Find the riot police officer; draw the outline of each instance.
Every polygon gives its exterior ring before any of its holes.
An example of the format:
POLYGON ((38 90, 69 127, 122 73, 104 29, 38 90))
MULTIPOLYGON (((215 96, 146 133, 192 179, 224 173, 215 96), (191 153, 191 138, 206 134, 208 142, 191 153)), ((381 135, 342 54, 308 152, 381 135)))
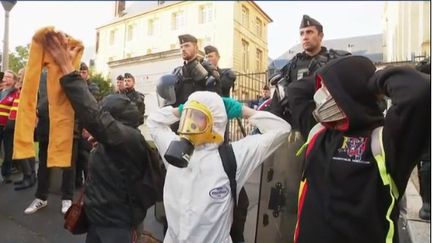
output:
POLYGON ((196 91, 213 91, 218 92, 219 73, 217 72, 215 67, 207 62, 203 62, 202 58, 198 57, 198 50, 197 39, 193 36, 189 34, 179 35, 180 48, 183 61, 184 61, 183 66, 180 66, 174 69, 173 74, 177 76, 179 80, 176 91, 177 100, 175 106, 185 103, 190 94, 196 91))
MULTIPOLYGON (((293 82, 312 75, 321 67, 331 60, 341 56, 350 55, 350 53, 345 51, 339 50, 328 49, 321 44, 324 36, 323 27, 318 21, 312 18, 307 15, 303 15, 299 29, 301 44, 304 51, 295 55, 281 70, 279 79, 274 79, 272 85, 281 85, 285 91, 288 85, 293 82)), ((290 94, 283 92, 277 92, 277 95, 273 97, 272 108, 273 113, 277 114, 292 124, 294 129, 297 127, 291 123, 291 111, 285 97, 290 94)))
MULTIPOLYGON (((217 71, 220 78, 219 79, 220 82, 217 83, 217 93, 225 97, 229 97, 231 88, 234 88, 234 83, 236 79, 236 75, 235 74, 231 69, 227 68, 221 69, 223 68, 219 68, 218 64, 220 57, 219 53, 217 48, 211 45, 208 45, 204 47, 205 56, 206 54, 205 62, 203 62, 205 68, 208 64, 213 66, 216 71, 217 71)), ((212 66, 208 69, 212 70, 212 66)))
POLYGON ((139 125, 143 124, 144 122, 145 105, 144 100, 145 102, 145 95, 140 92, 136 90, 135 89, 135 79, 133 75, 129 73, 125 73, 124 76, 124 89, 122 93, 124 93, 132 102, 136 104, 139 112, 141 116, 140 117, 139 125))

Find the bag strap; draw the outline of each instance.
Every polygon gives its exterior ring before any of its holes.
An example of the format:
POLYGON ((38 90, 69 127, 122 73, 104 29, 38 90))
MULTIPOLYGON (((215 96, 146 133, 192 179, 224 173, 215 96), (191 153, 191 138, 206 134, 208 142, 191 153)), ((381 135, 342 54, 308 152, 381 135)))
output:
POLYGON ((219 146, 218 150, 221 158, 225 173, 226 173, 230 182, 231 193, 235 203, 235 206, 237 203, 237 192, 236 194, 237 185, 236 178, 237 164, 233 149, 231 144, 227 143, 223 143, 223 144, 219 146))

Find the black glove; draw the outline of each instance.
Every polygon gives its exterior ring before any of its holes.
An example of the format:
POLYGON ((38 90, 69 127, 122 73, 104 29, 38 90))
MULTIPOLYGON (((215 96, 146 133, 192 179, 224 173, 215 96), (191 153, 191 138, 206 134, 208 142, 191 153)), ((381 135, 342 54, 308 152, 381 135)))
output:
POLYGON ((201 65, 208 71, 210 75, 214 77, 217 81, 220 81, 220 75, 218 71, 217 72, 217 68, 206 60, 205 60, 203 61, 202 61, 201 65))

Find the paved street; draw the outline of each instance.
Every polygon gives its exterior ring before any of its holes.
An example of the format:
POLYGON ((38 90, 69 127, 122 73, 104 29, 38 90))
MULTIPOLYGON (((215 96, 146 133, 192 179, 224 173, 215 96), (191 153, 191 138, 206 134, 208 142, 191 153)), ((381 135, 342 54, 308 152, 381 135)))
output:
MULTIPOLYGON (((74 236, 63 228, 63 215, 61 212, 61 199, 59 193, 50 194, 48 200, 48 206, 44 208, 32 215, 26 215, 22 212, 33 201, 36 185, 32 188, 18 192, 14 191, 14 184, 0 184, 0 242, 5 243, 31 243, 76 243, 85 241, 85 235, 74 236)), ((19 178, 18 175, 14 175, 15 180, 19 178)))
MULTIPOLYGON (((33 215, 26 215, 22 212, 30 204, 34 197, 36 186, 26 190, 17 192, 13 190, 14 186, 11 184, 0 184, 0 243, 81 243, 85 242, 85 235, 74 236, 63 228, 63 215, 60 211, 61 200, 59 192, 59 186, 60 170, 55 170, 51 178, 54 186, 49 189, 54 192, 50 194, 47 207, 42 209, 33 215)), ((407 188, 408 211, 407 224, 402 228, 400 237, 401 243, 423 243, 430 242, 430 223, 419 220, 417 214, 421 203, 415 185, 412 179, 407 188)), ((245 187, 248 193, 250 204, 245 230, 245 238, 246 242, 250 243, 254 242, 255 236, 256 218, 258 197, 259 173, 259 168, 251 177, 245 187)), ((148 212, 143 228, 147 231, 152 232, 157 238, 162 239, 162 225, 156 221, 153 207, 148 212)), ((20 175, 14 175, 13 179, 18 180, 20 175)), ((74 195, 78 195, 78 189, 74 195)))

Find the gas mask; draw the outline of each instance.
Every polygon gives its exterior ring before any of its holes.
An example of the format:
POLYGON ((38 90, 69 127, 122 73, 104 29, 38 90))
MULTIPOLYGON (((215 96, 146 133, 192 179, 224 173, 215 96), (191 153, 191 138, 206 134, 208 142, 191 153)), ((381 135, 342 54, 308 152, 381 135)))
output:
POLYGON ((208 143, 220 143, 223 141, 223 137, 217 133, 213 131, 213 121, 211 113, 207 106, 195 100, 190 100, 185 105, 180 120, 178 132, 180 136, 180 140, 171 142, 164 156, 165 159, 172 165, 182 168, 187 167, 195 147, 201 145, 208 143))
POLYGON ((191 76, 193 80, 193 81, 198 82, 203 80, 208 76, 208 72, 201 64, 197 59, 196 59, 189 63, 188 62, 188 67, 190 71, 191 76))
POLYGON ((316 108, 313 112, 313 115, 316 121, 321 123, 324 122, 333 122, 341 120, 347 117, 345 114, 339 107, 336 102, 327 89, 323 84, 315 93, 313 98, 316 104, 316 108))

